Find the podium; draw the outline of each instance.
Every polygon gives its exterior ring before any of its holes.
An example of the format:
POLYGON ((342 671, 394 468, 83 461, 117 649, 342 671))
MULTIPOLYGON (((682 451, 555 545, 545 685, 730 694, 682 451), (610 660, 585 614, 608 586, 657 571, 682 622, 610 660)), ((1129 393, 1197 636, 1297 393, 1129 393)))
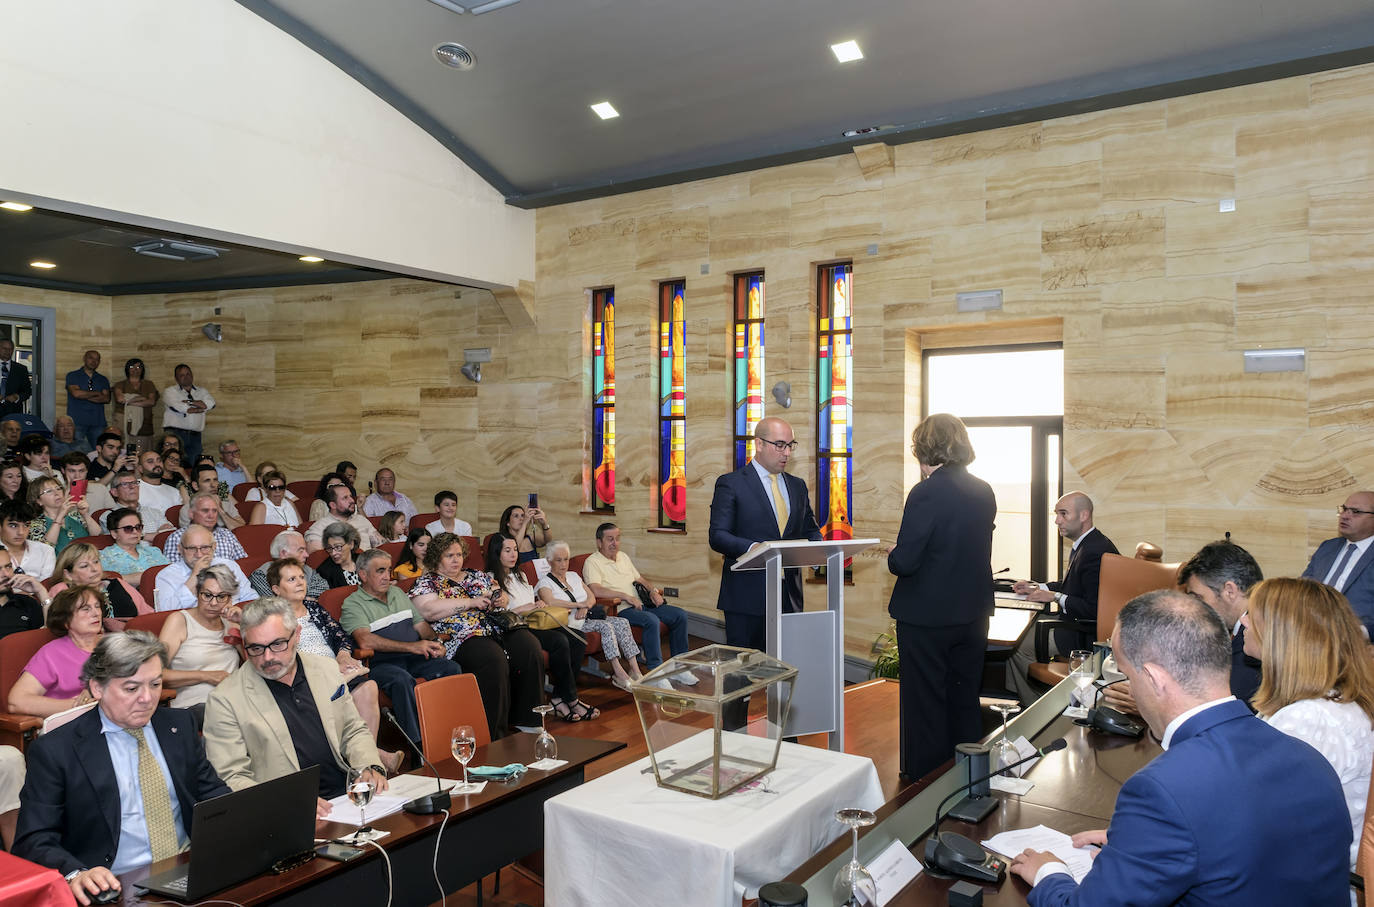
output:
MULTIPOLYGON (((730 568, 736 571, 765 570, 765 591, 766 653, 798 669, 784 734, 789 737, 813 733, 828 733, 828 749, 843 753, 844 560, 880 542, 877 538, 846 540, 784 540, 762 543, 738 559, 730 568), (823 566, 827 567, 827 610, 783 614, 782 582, 785 568, 823 566)), ((781 706, 776 690, 769 691, 768 712, 770 720, 778 721, 781 706)))

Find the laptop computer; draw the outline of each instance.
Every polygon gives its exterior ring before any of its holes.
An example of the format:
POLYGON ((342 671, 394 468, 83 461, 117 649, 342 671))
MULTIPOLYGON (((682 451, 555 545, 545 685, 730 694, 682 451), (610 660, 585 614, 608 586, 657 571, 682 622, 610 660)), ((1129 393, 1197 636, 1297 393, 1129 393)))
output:
POLYGON ((297 772, 197 803, 192 814, 190 861, 151 876, 141 883, 149 891, 191 902, 266 871, 277 861, 314 849, 315 814, 319 788, 319 766, 311 766, 297 772))

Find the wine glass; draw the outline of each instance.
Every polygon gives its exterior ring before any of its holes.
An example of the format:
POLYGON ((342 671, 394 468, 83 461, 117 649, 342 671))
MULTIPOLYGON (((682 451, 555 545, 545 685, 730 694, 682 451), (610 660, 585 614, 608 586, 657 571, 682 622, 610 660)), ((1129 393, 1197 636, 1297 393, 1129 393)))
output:
POLYGON ((1084 694, 1094 681, 1092 666, 1092 653, 1088 650, 1071 650, 1069 658, 1070 676, 1074 682, 1078 693, 1078 700, 1080 705, 1087 705, 1084 694))
MULTIPOLYGON (((992 747, 992 758, 994 767, 999 769, 1012 764, 1021 759, 1021 754, 1009 737, 1008 722, 1009 715, 1020 711, 1020 705, 1013 702, 996 702, 990 704, 990 708, 1002 715, 1002 736, 992 747)), ((1011 770, 1017 777, 1021 777, 1021 768, 1011 770)))
POLYGON ((859 828, 874 824, 875 816, 873 812, 858 808, 842 808, 835 813, 837 821, 851 829, 853 843, 851 860, 837 872, 832 889, 833 902, 841 907, 855 907, 877 903, 876 884, 870 871, 860 863, 858 857, 859 828))
POLYGON ((546 704, 535 706, 532 710, 540 715, 541 723, 540 732, 535 743, 535 762, 547 759, 553 760, 557 758, 557 745, 554 737, 546 730, 546 715, 553 710, 553 706, 546 704))
POLYGON ((472 726, 463 725, 453 729, 451 737, 451 751, 454 758, 463 765, 463 779, 462 792, 469 792, 472 787, 468 779, 467 766, 475 754, 476 742, 475 732, 472 726))
POLYGON ((360 844, 367 841, 372 831, 365 817, 365 808, 371 801, 375 788, 369 768, 349 768, 347 773, 347 793, 349 800, 360 810, 360 823, 352 837, 353 844, 360 844))

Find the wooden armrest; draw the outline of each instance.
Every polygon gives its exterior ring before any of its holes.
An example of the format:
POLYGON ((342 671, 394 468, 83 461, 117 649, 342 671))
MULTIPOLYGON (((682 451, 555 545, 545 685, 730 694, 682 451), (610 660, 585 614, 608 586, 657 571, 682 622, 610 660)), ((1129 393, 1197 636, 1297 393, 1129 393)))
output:
POLYGON ((0 732, 5 732, 22 735, 41 728, 44 718, 16 713, 0 713, 0 732))

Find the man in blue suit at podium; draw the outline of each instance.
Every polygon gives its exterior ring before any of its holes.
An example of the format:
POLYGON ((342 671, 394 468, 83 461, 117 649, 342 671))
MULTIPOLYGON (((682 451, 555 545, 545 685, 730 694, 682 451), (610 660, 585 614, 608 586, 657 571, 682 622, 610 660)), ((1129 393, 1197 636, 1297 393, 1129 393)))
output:
MULTIPOLYGON (((725 556, 717 605, 724 613, 727 645, 765 650, 766 643, 766 582, 764 570, 733 572, 730 567, 758 543, 786 539, 822 540, 805 481, 785 472, 796 443, 789 423, 771 416, 760 421, 755 428, 755 453, 753 459, 739 470, 719 476, 715 485, 709 531, 709 547, 725 556)), ((782 586, 784 613, 801 611, 803 605, 800 569, 785 570, 782 586)))

